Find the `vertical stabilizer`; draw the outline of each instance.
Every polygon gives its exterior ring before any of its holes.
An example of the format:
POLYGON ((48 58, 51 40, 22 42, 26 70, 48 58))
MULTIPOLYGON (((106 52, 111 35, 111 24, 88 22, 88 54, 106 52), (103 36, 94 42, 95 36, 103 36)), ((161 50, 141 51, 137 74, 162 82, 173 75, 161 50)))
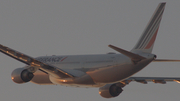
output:
POLYGON ((138 51, 140 51, 144 52, 151 53, 153 48, 154 44, 158 31, 162 17, 165 7, 166 3, 164 2, 162 3, 160 3, 155 11, 146 27, 139 40, 136 45, 132 50, 133 52, 138 51))

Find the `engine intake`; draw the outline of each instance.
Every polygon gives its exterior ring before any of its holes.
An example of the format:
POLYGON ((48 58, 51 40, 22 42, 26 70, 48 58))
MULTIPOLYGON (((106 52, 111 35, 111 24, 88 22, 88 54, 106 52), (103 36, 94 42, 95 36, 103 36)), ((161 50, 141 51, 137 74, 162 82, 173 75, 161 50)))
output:
POLYGON ((32 81, 33 76, 34 77, 33 73, 30 72, 26 69, 22 68, 18 68, 14 70, 11 75, 11 78, 14 82, 19 84, 29 82, 31 79, 32 81))

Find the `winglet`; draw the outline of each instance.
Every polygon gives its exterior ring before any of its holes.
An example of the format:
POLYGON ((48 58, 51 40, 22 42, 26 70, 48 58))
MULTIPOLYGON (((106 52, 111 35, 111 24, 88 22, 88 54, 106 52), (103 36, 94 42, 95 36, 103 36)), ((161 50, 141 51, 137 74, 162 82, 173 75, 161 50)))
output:
POLYGON ((125 50, 112 45, 108 45, 109 47, 117 51, 126 56, 130 58, 134 61, 139 61, 145 59, 146 59, 146 58, 139 55, 133 53, 125 50))

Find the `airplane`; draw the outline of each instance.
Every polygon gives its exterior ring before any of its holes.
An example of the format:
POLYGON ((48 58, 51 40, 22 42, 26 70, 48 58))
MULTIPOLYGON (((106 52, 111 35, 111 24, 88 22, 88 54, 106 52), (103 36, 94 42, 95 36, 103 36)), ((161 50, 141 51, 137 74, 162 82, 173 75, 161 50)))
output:
POLYGON ((106 54, 90 55, 68 55, 58 56, 54 55, 52 56, 41 56, 35 58, 2 45, 0 45, 0 51, 5 54, 27 65, 25 66, 14 70, 11 75, 11 79, 16 83, 20 84, 30 82, 41 85, 60 85, 80 87, 99 87, 99 93, 102 97, 106 98, 110 98, 117 97, 123 90, 122 88, 131 82, 135 81, 140 83, 147 84, 148 82, 152 82, 156 83, 165 84, 166 82, 173 81, 180 83, 180 78, 176 77, 133 77, 134 74, 140 71, 152 62, 180 62, 180 60, 160 59, 156 59, 157 55, 153 54, 152 55, 152 51, 154 44, 158 31, 164 10, 165 8, 166 2, 161 2, 157 7, 149 22, 146 27, 139 40, 132 50, 128 51, 112 45, 109 45, 109 47, 122 54, 110 53, 106 54))

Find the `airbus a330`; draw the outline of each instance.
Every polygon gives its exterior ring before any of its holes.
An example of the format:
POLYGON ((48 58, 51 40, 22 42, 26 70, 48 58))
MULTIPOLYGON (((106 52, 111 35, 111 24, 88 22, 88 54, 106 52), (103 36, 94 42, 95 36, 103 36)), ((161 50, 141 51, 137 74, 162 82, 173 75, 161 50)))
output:
POLYGON ((140 71, 152 62, 180 62, 180 60, 156 59, 156 55, 151 53, 152 51, 157 34, 165 7, 166 3, 164 2, 159 4, 157 8, 151 18, 145 29, 137 43, 131 51, 125 50, 109 44, 109 47, 122 54, 115 54, 111 53, 107 54, 91 55, 76 55, 54 56, 43 56, 35 58, 19 52, 8 47, 0 45, 0 51, 5 54, 27 65, 25 66, 14 70, 11 75, 12 80, 16 83, 20 84, 30 82, 37 84, 44 85, 63 85, 67 86, 88 87, 99 87, 99 94, 103 97, 108 98, 117 97, 123 90, 121 89, 131 82, 134 81, 145 84, 148 82, 152 82, 157 83, 164 84, 168 81, 173 81, 180 82, 180 78, 176 77, 131 77, 136 73, 140 71))

